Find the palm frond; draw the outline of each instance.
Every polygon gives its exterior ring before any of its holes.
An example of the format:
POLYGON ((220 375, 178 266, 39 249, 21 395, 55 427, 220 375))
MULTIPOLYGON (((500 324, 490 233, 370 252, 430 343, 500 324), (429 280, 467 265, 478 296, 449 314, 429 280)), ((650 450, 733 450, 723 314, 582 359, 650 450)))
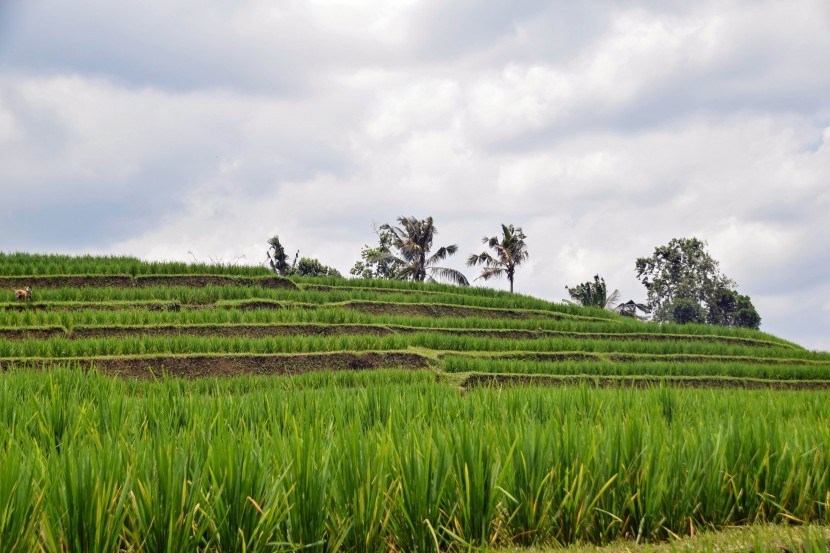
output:
POLYGON ((434 267, 430 276, 435 275, 443 280, 451 282, 460 286, 469 286, 469 282, 465 275, 459 271, 454 269, 442 267, 434 267))
POLYGON ((618 302, 619 301, 620 293, 618 289, 615 289, 613 293, 609 296, 607 298, 605 302, 604 308, 609 310, 613 310, 618 302))
POLYGON ((490 254, 486 252, 482 252, 481 254, 472 254, 468 257, 467 264, 469 266, 473 266, 477 264, 488 265, 495 264, 498 262, 490 254))
POLYGON ((500 267, 488 267, 483 270, 481 274, 476 280, 481 279, 486 281, 492 278, 498 277, 506 273, 507 269, 500 267))
POLYGON ((449 246, 442 247, 437 250, 436 253, 429 257, 426 261, 426 266, 432 266, 437 262, 445 260, 449 255, 453 255, 458 250, 458 246, 454 244, 449 246))
POLYGON ((390 253, 386 252, 377 252, 379 253, 367 255, 367 260, 373 263, 385 261, 396 262, 402 264, 406 263, 400 258, 390 253))

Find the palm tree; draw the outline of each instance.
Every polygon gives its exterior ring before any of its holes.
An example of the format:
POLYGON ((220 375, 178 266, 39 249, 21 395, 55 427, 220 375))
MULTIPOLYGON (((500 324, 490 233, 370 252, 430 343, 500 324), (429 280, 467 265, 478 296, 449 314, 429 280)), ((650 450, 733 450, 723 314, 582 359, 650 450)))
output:
POLYGON ((585 307, 598 307, 603 309, 614 310, 620 295, 618 289, 609 295, 607 293, 607 288, 604 279, 595 274, 594 282, 589 282, 582 283, 573 288, 565 287, 573 301, 565 300, 567 303, 576 304, 585 307))
POLYGON ((520 227, 516 228, 502 224, 502 236, 500 241, 498 236, 482 238, 482 242, 495 251, 495 257, 486 251, 477 255, 472 253, 467 261, 467 265, 472 266, 479 264, 484 266, 481 274, 478 278, 486 280, 505 274, 509 281, 511 294, 514 288, 514 278, 516 267, 528 258, 527 246, 524 240, 526 236, 520 227))
POLYGON ((453 269, 436 265, 457 252, 458 248, 456 244, 440 247, 434 254, 430 255, 434 236, 438 232, 431 217, 421 220, 411 216, 397 218, 401 227, 396 227, 386 224, 380 227, 381 231, 389 231, 392 235, 391 247, 397 250, 397 254, 381 252, 370 257, 370 262, 390 261, 392 266, 396 267, 394 278, 401 280, 411 280, 423 282, 436 282, 436 277, 461 286, 469 286, 467 278, 460 272, 453 269))

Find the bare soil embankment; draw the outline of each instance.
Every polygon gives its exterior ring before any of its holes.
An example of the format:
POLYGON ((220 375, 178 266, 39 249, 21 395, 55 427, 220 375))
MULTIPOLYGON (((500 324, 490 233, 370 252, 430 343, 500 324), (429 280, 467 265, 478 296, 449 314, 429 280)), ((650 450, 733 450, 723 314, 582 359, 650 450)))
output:
POLYGON ((171 355, 128 357, 108 357, 65 359, 0 359, 0 369, 7 370, 13 367, 24 367, 46 369, 58 366, 75 365, 87 368, 93 367, 106 374, 122 377, 147 378, 158 377, 164 374, 172 376, 188 378, 217 377, 231 377, 241 375, 287 375, 318 371, 366 370, 390 368, 423 369, 431 366, 428 358, 415 354, 402 352, 367 352, 363 353, 341 353, 286 355, 256 355, 250 354, 228 355, 171 355))

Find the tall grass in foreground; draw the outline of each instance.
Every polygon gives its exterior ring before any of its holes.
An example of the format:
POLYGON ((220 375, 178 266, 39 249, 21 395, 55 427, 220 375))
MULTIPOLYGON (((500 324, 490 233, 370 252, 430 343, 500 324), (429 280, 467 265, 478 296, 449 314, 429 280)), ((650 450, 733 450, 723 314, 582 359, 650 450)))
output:
MULTIPOLYGON (((0 514, 2 543, 26 543, 50 551, 111 550, 168 551, 317 550, 322 551, 457 550, 494 544, 604 543, 627 536, 646 542, 705 528, 770 521, 827 522, 830 485, 830 393, 720 391, 549 389, 478 389, 463 394, 413 376, 411 383, 349 388, 313 386, 313 377, 288 386, 280 379, 244 379, 244 387, 232 380, 135 382, 64 370, 46 374, 15 371, 0 375, 0 514), (77 406, 65 419, 40 414, 44 404, 77 406), (22 471, 19 485, 12 478, 13 471, 22 471)), ((356 377, 365 382, 384 377, 379 374, 356 377)))

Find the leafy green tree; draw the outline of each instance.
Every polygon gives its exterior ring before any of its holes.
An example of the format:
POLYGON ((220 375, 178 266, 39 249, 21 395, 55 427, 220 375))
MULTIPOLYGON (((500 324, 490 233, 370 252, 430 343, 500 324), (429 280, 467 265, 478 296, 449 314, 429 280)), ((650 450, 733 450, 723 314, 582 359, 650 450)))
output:
POLYGON ((719 263, 706 252, 706 243, 696 238, 674 238, 666 245, 657 247, 651 257, 638 258, 636 262, 637 276, 646 287, 648 295, 648 304, 654 314, 654 320, 660 322, 706 322, 713 324, 757 328, 760 324, 760 319, 749 298, 735 293, 735 282, 719 272, 719 263), (696 304, 700 310, 690 308, 690 301, 696 304))
POLYGON ((293 274, 299 276, 329 276, 340 277, 342 276, 337 269, 323 264, 318 260, 314 258, 306 258, 304 257, 300 259, 295 268, 293 274))
POLYGON ((697 302, 691 298, 677 298, 674 302, 670 304, 670 310, 673 321, 680 324, 695 323, 704 323, 706 319, 706 310, 697 302))
POLYGON ((501 239, 497 236, 483 238, 482 242, 495 252, 495 257, 486 251, 479 254, 471 254, 466 262, 468 266, 482 265, 483 269, 481 274, 478 278, 485 280, 506 275, 510 285, 510 293, 514 291, 514 279, 516 267, 528 258, 527 246, 524 240, 526 236, 520 227, 516 228, 512 225, 502 225, 502 234, 501 239))
POLYGON ((620 295, 618 290, 614 290, 609 296, 606 284, 603 278, 596 274, 593 282, 589 281, 578 285, 572 288, 565 286, 571 298, 572 299, 564 301, 586 307, 597 307, 609 310, 614 310, 620 295))
POLYGON ((392 254, 392 248, 394 236, 391 230, 379 228, 373 224, 373 229, 378 238, 378 243, 374 248, 366 244, 361 251, 361 259, 356 262, 350 271, 351 275, 361 278, 372 279, 394 279, 397 272, 400 268, 397 260, 392 254))
POLYGON ((748 296, 739 294, 735 290, 721 289, 716 292, 714 302, 710 305, 707 320, 708 324, 758 329, 761 321, 760 317, 748 296))
POLYGON ((457 252, 458 248, 455 244, 438 248, 434 254, 430 255, 434 237, 438 233, 431 216, 421 221, 412 216, 398 218, 399 228, 387 224, 381 225, 380 230, 391 234, 390 252, 380 252, 366 258, 370 263, 389 262, 394 268, 394 278, 400 280, 410 280, 424 282, 436 282, 436 278, 449 281, 460 286, 470 285, 467 279, 461 272, 454 269, 438 266, 438 264, 457 252))

